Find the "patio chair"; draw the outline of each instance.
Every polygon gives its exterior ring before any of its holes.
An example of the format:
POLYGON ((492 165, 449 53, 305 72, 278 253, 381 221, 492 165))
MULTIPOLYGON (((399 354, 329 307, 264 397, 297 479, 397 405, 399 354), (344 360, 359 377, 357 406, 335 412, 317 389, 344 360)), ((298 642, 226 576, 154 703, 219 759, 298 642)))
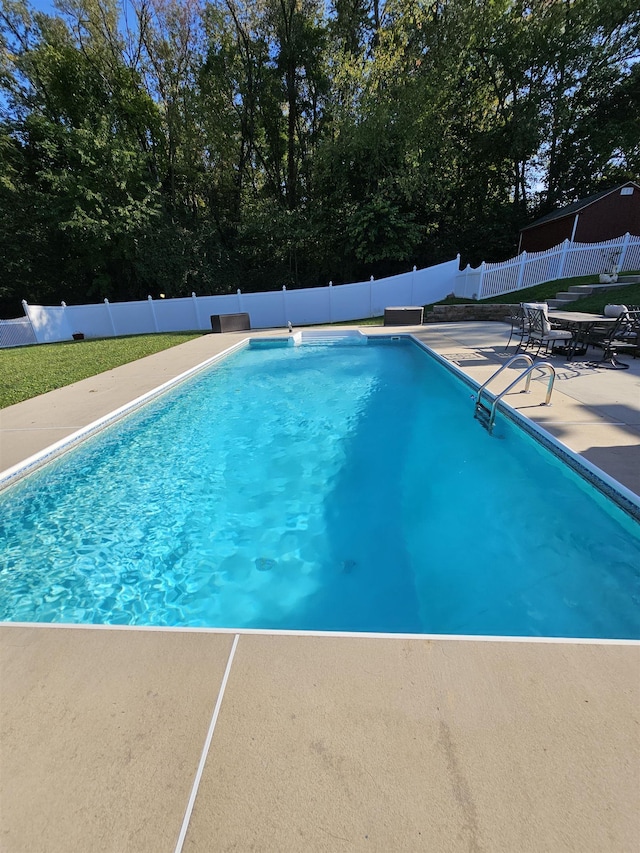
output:
POLYGON ((540 354, 540 351, 544 345, 545 354, 553 354, 556 345, 561 345, 567 349, 573 340, 573 334, 571 331, 552 328, 544 308, 532 308, 530 307, 525 310, 529 325, 527 345, 537 346, 536 357, 540 354))
POLYGON ((628 308, 624 318, 625 322, 623 323, 618 331, 617 340, 629 344, 628 350, 632 353, 634 360, 640 352, 640 309, 633 307, 628 308))
POLYGON ((613 369, 628 369, 629 365, 618 360, 617 356, 619 352, 628 352, 636 358, 640 349, 640 312, 632 311, 628 311, 624 314, 620 314, 616 322, 604 333, 596 327, 589 334, 587 340, 588 345, 603 348, 602 360, 590 362, 592 366, 613 369))
POLYGON ((528 330, 528 325, 525 319, 525 312, 521 304, 513 311, 511 316, 507 318, 511 325, 510 333, 508 341, 505 347, 505 352, 507 351, 514 336, 518 337, 518 344, 516 350, 517 353, 522 346, 524 337, 528 330))
POLYGON ((526 302, 519 305, 522 311, 523 321, 523 331, 518 345, 516 349, 516 354, 522 349, 527 348, 531 342, 531 324, 529 314, 531 310, 541 309, 548 317, 548 307, 546 303, 539 302, 533 303, 526 303, 526 302))

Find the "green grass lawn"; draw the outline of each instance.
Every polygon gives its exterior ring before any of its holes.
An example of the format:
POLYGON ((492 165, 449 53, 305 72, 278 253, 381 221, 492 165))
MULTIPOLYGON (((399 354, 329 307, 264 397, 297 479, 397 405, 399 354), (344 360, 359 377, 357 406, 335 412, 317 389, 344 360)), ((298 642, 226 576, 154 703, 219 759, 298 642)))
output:
POLYGON ((582 311, 588 313, 602 313, 605 305, 610 304, 623 304, 627 306, 636 305, 640 305, 640 284, 630 284, 604 293, 600 292, 583 298, 571 303, 570 310, 582 311))
POLYGON ((127 336, 127 337, 65 342, 0 350, 0 408, 25 400, 152 354, 199 337, 201 333, 191 332, 127 336))
MULTIPOLYGON (((479 300, 477 304, 514 304, 522 302, 537 302, 555 298, 557 293, 568 290, 571 285, 594 284, 600 283, 597 275, 584 276, 550 281, 532 287, 510 292, 486 299, 479 300)), ((605 305, 612 303, 630 305, 640 305, 640 284, 623 284, 618 287, 608 289, 580 299, 571 303, 567 310, 581 311, 587 313, 602 313, 605 305)), ((473 300, 468 298, 448 297, 435 304, 470 304, 473 300)), ((430 311, 433 305, 426 305, 425 310, 430 311)), ((626 276, 639 273, 625 273, 626 276)))
POLYGON ((345 321, 339 321, 329 324, 317 324, 321 326, 329 325, 338 326, 376 326, 383 325, 384 319, 383 315, 378 317, 364 318, 359 320, 345 321))

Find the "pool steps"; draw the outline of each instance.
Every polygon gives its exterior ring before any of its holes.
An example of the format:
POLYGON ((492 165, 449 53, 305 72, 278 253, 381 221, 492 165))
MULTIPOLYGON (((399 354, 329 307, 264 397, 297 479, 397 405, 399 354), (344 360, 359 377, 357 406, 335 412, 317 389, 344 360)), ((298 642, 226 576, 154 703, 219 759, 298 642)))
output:
POLYGON ((339 330, 309 330, 290 332, 286 335, 280 335, 250 339, 250 346, 256 348, 270 348, 288 346, 313 345, 366 345, 369 338, 358 329, 341 329, 339 330))

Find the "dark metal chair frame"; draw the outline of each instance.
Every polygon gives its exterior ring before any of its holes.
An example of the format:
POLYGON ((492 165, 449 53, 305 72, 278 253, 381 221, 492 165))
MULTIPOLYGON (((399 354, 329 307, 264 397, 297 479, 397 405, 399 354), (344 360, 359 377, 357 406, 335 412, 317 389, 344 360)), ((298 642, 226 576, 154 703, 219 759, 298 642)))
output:
POLYGON ((511 328, 509 338, 505 348, 505 353, 508 349, 514 336, 514 335, 519 338, 517 347, 516 348, 516 354, 523 347, 523 340, 528 331, 528 326, 525 312, 522 306, 519 306, 508 319, 511 324, 511 328))
POLYGON ((592 366, 610 369, 628 369, 629 365, 620 361, 617 357, 620 351, 631 353, 636 358, 640 349, 640 312, 629 311, 620 315, 610 329, 603 333, 596 328, 588 335, 587 340, 588 345, 603 348, 602 360, 589 362, 592 366))

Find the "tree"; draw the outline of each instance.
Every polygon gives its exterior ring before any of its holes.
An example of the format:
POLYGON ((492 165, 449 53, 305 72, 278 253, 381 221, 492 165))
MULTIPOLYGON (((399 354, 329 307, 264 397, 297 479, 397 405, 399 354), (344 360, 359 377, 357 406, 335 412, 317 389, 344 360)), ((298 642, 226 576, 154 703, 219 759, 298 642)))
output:
POLYGON ((51 299, 130 298, 158 292, 173 295, 339 282, 400 271, 463 254, 464 260, 498 259, 514 252, 519 225, 542 212, 639 173, 640 95, 638 55, 640 12, 632 0, 337 0, 132 0, 123 21, 118 0, 60 0, 56 16, 33 12, 25 0, 0 0, 0 226, 0 277, 7 298, 51 299))
POLYGON ((606 135, 600 134, 594 124, 596 117, 605 115, 610 96, 619 86, 624 89, 640 55, 640 9, 632 0, 559 0, 547 7, 540 1, 537 11, 541 20, 538 45, 548 60, 542 100, 543 114, 546 120, 545 137, 541 149, 545 173, 545 195, 542 210, 573 200, 581 193, 588 193, 601 180, 603 166, 615 156, 613 147, 605 142, 606 135), (598 155, 588 163, 581 154, 585 146, 593 148, 599 139, 605 145, 598 155), (578 177, 576 166, 588 170, 578 177))

